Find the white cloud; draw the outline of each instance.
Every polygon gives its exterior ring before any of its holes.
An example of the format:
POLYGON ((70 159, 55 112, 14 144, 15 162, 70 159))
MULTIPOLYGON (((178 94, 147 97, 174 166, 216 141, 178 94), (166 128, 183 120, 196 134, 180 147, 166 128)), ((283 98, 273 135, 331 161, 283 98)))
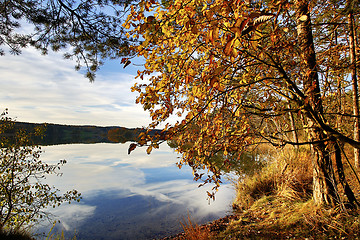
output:
MULTIPOLYGON (((96 209, 96 206, 92 206, 79 204, 65 204, 58 207, 56 208, 51 210, 53 215, 56 216, 61 216, 61 219, 55 217, 54 221, 55 220, 60 220, 60 223, 57 223, 56 227, 59 228, 64 228, 64 230, 69 231, 73 229, 75 229, 85 220, 93 215, 96 209)), ((46 224, 43 224, 45 229, 46 229, 46 224)))
POLYGON ((145 149, 138 149, 134 151, 129 155, 127 151, 129 144, 78 144, 66 145, 46 146, 42 147, 43 152, 41 159, 48 163, 57 163, 60 159, 64 159, 68 162, 62 167, 63 177, 59 178, 55 176, 49 177, 48 180, 61 189, 75 188, 84 194, 91 192, 100 190, 123 189, 129 189, 135 186, 141 186, 146 182, 145 177, 144 169, 148 169, 163 168, 175 166, 177 159, 177 154, 173 153, 171 149, 165 145, 161 145, 159 150, 155 150, 149 155, 145 154, 145 149))
POLYGON ((94 125, 113 125, 129 127, 137 127, 146 126, 150 121, 148 113, 144 112, 141 106, 135 104, 136 94, 131 92, 130 88, 135 82, 134 76, 125 72, 120 72, 121 66, 105 72, 100 72, 95 82, 91 83, 80 73, 74 70, 75 63, 71 61, 63 59, 61 53, 54 53, 44 56, 34 49, 25 49, 20 56, 13 56, 9 54, 5 56, 0 57, 1 85, 2 86, 0 92, 1 108, 9 108, 11 116, 16 117, 18 121, 39 122, 57 123, 61 124, 94 125))
POLYGON ((75 144, 71 145, 60 145, 43 147, 45 151, 41 158, 48 163, 56 162, 60 159, 65 159, 69 162, 62 169, 63 175, 61 178, 53 177, 47 179, 48 183, 53 184, 57 187, 62 190, 75 188, 82 193, 85 199, 90 198, 95 198, 104 193, 112 192, 119 198, 129 197, 130 195, 137 196, 152 197, 158 201, 166 203, 164 207, 174 204, 187 206, 188 210, 195 213, 199 217, 205 217, 209 214, 220 214, 231 208, 229 205, 223 203, 229 203, 234 194, 234 190, 231 184, 224 184, 216 195, 216 201, 208 205, 206 198, 206 191, 210 191, 213 186, 211 184, 198 188, 199 182, 194 182, 192 179, 191 169, 185 167, 180 170, 176 168, 177 154, 173 153, 171 149, 165 145, 154 151, 149 155, 140 150, 132 152, 129 156, 126 152, 128 144, 94 144, 90 145, 82 144, 75 144))

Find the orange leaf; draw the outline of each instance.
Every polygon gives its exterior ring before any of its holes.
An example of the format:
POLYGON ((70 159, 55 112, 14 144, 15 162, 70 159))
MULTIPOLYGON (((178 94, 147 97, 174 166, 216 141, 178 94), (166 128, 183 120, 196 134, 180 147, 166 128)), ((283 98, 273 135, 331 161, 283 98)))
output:
POLYGON ((224 51, 225 55, 229 56, 231 54, 232 50, 232 46, 234 38, 231 38, 227 43, 224 49, 224 51))
POLYGON ((215 30, 211 29, 209 32, 209 40, 213 43, 214 43, 213 32, 215 30))
POLYGON ((239 26, 239 31, 242 32, 249 20, 250 19, 246 19, 242 21, 239 26))
POLYGON ((152 146, 149 146, 146 151, 148 155, 149 154, 150 154, 152 150, 152 146))
POLYGON ((193 34, 197 34, 198 33, 198 29, 196 25, 194 25, 191 30, 191 31, 193 34))
POLYGON ((210 86, 213 87, 214 87, 214 84, 218 82, 218 78, 216 76, 214 77, 210 80, 210 86))

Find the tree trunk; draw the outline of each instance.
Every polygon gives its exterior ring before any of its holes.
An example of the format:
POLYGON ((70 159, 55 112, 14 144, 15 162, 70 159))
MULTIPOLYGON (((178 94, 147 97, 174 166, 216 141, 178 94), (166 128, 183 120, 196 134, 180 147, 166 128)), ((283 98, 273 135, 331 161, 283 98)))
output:
MULTIPOLYGON (((341 114, 337 114, 336 119, 336 126, 335 126, 338 131, 340 131, 342 126, 342 114, 344 113, 343 110, 342 97, 343 99, 342 88, 342 80, 340 76, 338 74, 337 79, 337 98, 336 96, 337 102, 337 112, 341 114)), ((334 38, 335 42, 334 45, 337 46, 338 44, 338 36, 336 26, 334 29, 334 38)))
POLYGON ((359 206, 359 205, 353 192, 345 177, 345 174, 341 158, 341 150, 339 145, 337 141, 335 140, 334 142, 335 158, 338 176, 339 176, 339 181, 344 190, 344 192, 349 202, 350 207, 354 208, 359 206))
MULTIPOLYGON (((348 15, 348 22, 349 40, 350 60, 351 70, 351 74, 353 93, 353 115, 355 116, 354 123, 354 138, 355 142, 360 140, 359 118, 358 119, 359 113, 359 109, 358 86, 357 78, 356 55, 355 47, 354 24, 354 18, 351 8, 350 11, 348 15)), ((355 148, 354 149, 354 160, 355 166, 356 168, 360 168, 360 153, 359 149, 355 148)))
POLYGON ((296 0, 297 16, 297 26, 298 42, 300 47, 302 63, 301 65, 302 69, 303 83, 305 98, 304 103, 306 111, 305 113, 309 127, 309 140, 313 142, 312 146, 314 151, 313 172, 313 197, 316 204, 333 205, 339 204, 339 199, 335 182, 334 173, 331 162, 330 153, 325 142, 324 142, 328 137, 316 123, 314 116, 315 113, 318 117, 322 117, 323 108, 320 91, 319 82, 316 64, 316 58, 313 40, 310 17, 309 10, 309 4, 307 0, 296 0))

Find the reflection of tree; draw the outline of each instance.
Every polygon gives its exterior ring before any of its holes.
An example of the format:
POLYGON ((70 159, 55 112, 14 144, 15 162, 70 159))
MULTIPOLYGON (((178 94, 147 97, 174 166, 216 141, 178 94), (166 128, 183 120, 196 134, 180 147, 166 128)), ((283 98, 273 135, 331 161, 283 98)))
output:
MULTIPOLYGON (((254 148, 252 151, 244 152, 230 152, 225 158, 223 151, 219 151, 208 159, 208 165, 210 165, 219 172, 226 173, 235 173, 240 176, 245 175, 253 175, 257 170, 261 169, 264 165, 264 163, 270 155, 266 150, 254 148)), ((196 161, 196 156, 189 162, 189 166, 198 171, 202 171, 203 166, 196 161)), ((168 140, 167 142, 168 146, 175 149, 180 147, 176 140, 168 140)), ((193 143, 189 142, 186 144, 181 146, 182 150, 193 148, 193 143)), ((196 174, 195 172, 194 180, 200 180, 203 174, 196 174)))

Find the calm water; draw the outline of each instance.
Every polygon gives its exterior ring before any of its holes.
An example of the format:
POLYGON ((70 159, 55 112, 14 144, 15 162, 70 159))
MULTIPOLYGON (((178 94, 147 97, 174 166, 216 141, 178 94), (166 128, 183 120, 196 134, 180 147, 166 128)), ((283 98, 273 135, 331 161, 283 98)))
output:
MULTIPOLYGON (((65 204, 51 211, 61 222, 57 224, 56 231, 62 231, 69 236, 74 236, 75 231, 77 239, 151 239, 167 236, 181 231, 180 223, 189 213, 194 221, 200 224, 229 214, 234 193, 234 188, 230 183, 224 184, 216 195, 216 200, 209 205, 206 199, 206 193, 212 186, 197 188, 199 183, 192 180, 192 170, 186 167, 179 170, 175 164, 178 160, 178 155, 165 144, 158 150, 153 151, 150 155, 146 155, 145 148, 137 149, 128 156, 127 151, 129 144, 79 144, 48 146, 41 148, 45 151, 40 158, 49 163, 54 163, 62 159, 67 159, 67 164, 61 169, 62 177, 49 177, 46 181, 63 191, 75 188, 81 192, 83 198, 80 203, 65 204)), ((38 231, 48 232, 50 228, 49 224, 38 231)))

